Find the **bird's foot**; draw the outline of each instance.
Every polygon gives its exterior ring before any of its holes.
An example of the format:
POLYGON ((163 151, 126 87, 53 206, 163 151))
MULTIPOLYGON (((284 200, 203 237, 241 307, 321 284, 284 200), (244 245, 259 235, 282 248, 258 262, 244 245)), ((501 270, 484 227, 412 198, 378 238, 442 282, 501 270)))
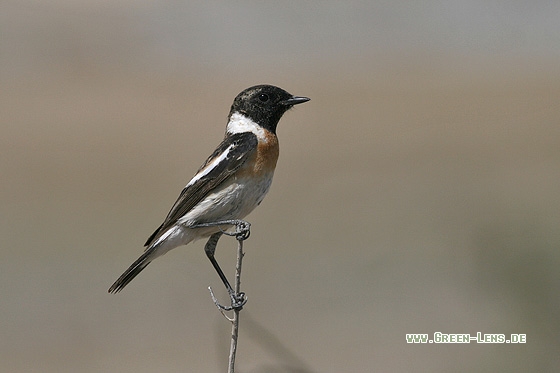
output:
POLYGON ((231 236, 235 236, 235 238, 239 241, 243 241, 249 238, 250 234, 250 229, 251 225, 249 222, 242 220, 236 220, 234 224, 236 225, 236 231, 233 233, 225 232, 226 235, 231 236))
POLYGON ((246 296, 244 292, 236 293, 232 291, 231 293, 230 291, 231 306, 225 306, 219 303, 212 290, 210 286, 209 289, 212 299, 218 309, 222 311, 230 311, 234 310, 239 312, 247 302, 248 298, 246 296))

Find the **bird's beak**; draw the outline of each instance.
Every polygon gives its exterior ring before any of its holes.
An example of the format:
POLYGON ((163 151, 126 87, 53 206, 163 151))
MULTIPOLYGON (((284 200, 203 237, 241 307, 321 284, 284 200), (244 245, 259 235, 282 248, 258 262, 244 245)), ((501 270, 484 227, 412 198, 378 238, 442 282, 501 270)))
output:
POLYGON ((287 106, 291 106, 299 104, 304 103, 310 100, 311 99, 307 97, 293 96, 292 97, 288 99, 281 102, 281 104, 287 106))

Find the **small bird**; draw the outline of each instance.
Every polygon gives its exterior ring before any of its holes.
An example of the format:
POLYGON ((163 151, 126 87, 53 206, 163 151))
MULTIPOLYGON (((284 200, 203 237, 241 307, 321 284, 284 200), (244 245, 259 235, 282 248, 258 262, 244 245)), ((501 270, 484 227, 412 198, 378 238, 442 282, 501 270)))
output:
MULTIPOLYGON (((276 131, 277 126, 284 113, 295 105, 307 102, 309 98, 292 95, 280 88, 269 85, 258 85, 246 89, 236 96, 230 110, 224 139, 183 189, 164 221, 146 241, 144 253, 121 275, 109 289, 109 293, 119 292, 149 264, 158 257, 177 247, 202 238, 210 237, 205 247, 205 252, 231 296, 234 292, 214 257, 215 247, 222 234, 236 235, 240 239, 248 238, 250 224, 241 220, 260 204, 270 188, 279 153, 279 147, 276 131), (235 227, 237 233, 228 233, 235 227)), ((232 302, 237 301, 232 297, 232 302)))

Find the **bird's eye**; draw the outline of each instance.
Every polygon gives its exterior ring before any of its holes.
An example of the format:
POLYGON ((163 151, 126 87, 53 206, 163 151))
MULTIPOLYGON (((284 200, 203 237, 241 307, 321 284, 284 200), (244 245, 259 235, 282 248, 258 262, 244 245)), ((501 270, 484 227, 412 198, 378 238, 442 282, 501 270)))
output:
POLYGON ((267 102, 269 100, 269 96, 266 94, 260 94, 258 97, 258 99, 262 102, 267 102))

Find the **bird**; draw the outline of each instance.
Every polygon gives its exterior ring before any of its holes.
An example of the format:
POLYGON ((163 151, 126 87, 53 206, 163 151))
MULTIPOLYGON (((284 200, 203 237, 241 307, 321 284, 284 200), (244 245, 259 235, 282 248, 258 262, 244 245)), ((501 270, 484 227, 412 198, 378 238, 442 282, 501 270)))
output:
POLYGON ((182 190, 163 222, 146 241, 144 253, 109 287, 108 293, 118 293, 155 259, 175 248, 188 244, 196 240, 209 237, 205 247, 205 252, 232 298, 232 304, 239 300, 233 297, 233 291, 229 282, 215 259, 214 254, 218 240, 223 234, 236 235, 239 240, 248 238, 250 224, 243 219, 260 204, 270 188, 279 154, 279 145, 276 132, 277 126, 283 114, 294 106, 309 101, 309 97, 295 96, 278 87, 270 85, 256 85, 244 90, 236 96, 230 110, 223 140, 182 190))

